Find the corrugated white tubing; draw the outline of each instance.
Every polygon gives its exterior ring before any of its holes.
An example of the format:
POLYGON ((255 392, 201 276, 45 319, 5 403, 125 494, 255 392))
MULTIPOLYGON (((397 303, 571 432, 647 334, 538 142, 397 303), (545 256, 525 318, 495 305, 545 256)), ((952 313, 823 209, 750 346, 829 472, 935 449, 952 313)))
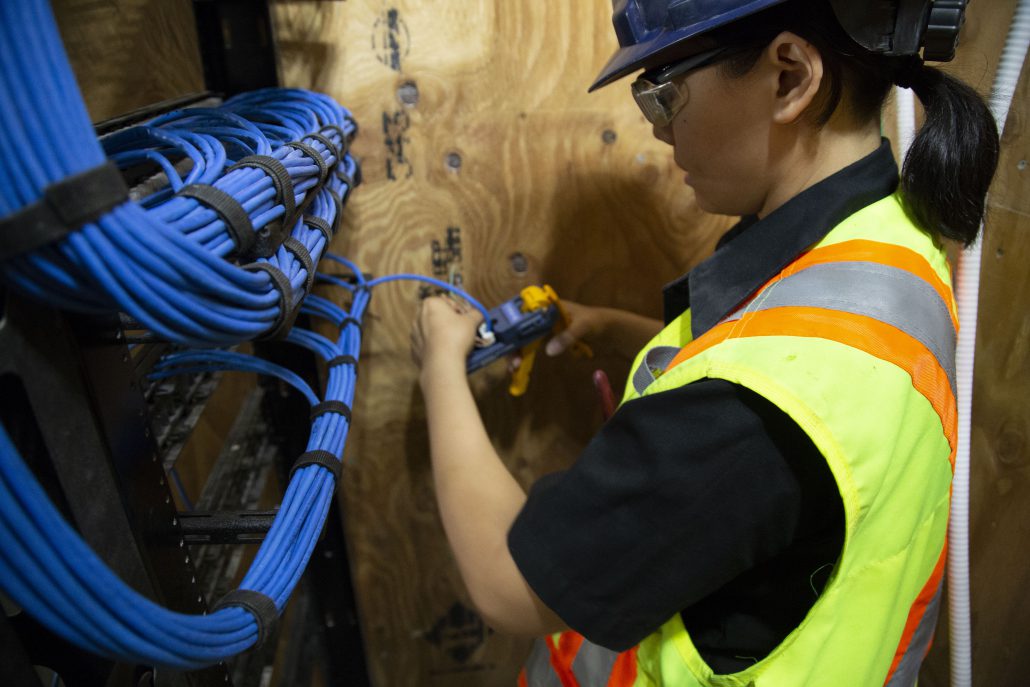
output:
MULTIPOLYGON (((948 587, 950 623, 951 683, 953 687, 972 687, 972 665, 969 566, 969 498, 970 446, 973 380, 982 244, 979 238, 959 259, 957 300, 960 320, 957 356, 958 396, 958 441, 949 528, 948 587)), ((1030 44, 1030 0, 1020 0, 1002 53, 989 104, 997 122, 999 131, 1003 130, 1030 44)))
POLYGON ((896 91, 896 105, 898 140, 900 159, 904 160, 913 141, 916 127, 915 97, 914 92, 910 89, 898 87, 896 91))

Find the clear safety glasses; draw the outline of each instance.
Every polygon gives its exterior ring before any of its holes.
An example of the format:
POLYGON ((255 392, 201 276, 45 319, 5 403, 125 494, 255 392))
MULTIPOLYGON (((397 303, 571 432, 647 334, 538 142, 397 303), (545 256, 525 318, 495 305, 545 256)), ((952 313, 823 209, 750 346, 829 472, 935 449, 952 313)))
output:
POLYGON ((631 87, 634 99, 648 121, 656 127, 668 127, 676 115, 689 100, 689 91, 685 86, 673 82, 674 79, 711 64, 724 52, 724 47, 699 53, 679 62, 646 72, 634 81, 631 87))

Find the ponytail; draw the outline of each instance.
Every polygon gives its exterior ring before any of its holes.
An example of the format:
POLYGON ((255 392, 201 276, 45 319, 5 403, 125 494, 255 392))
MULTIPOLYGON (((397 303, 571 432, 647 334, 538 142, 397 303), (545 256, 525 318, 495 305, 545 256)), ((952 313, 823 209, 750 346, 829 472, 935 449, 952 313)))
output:
POLYGON ((902 197, 907 210, 920 226, 968 246, 976 240, 984 217, 986 196, 998 163, 1000 145, 996 122, 985 102, 975 90, 940 70, 920 65, 914 69, 903 69, 894 79, 903 87, 911 87, 925 108, 925 120, 905 158, 901 178, 902 197))
POLYGON ((768 43, 782 31, 791 31, 810 41, 821 52, 828 86, 815 121, 819 126, 827 123, 838 107, 846 107, 857 122, 878 119, 894 84, 912 89, 925 107, 926 118, 904 160, 901 178, 901 197, 909 215, 926 231, 969 245, 976 240, 984 214, 987 192, 998 164, 999 146, 997 126, 987 105, 975 90, 940 70, 926 66, 918 56, 900 58, 874 54, 855 43, 841 27, 827 0, 791 0, 710 32, 716 43, 727 47, 725 62, 729 75, 741 76, 754 67, 768 43))

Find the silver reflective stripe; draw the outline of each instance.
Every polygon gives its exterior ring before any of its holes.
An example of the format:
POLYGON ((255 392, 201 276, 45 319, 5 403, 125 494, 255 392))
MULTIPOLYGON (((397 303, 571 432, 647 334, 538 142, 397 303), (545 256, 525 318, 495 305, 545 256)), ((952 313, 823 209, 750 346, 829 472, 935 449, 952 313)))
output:
POLYGON ((637 393, 641 394, 649 385, 655 381, 681 350, 678 346, 658 346, 649 350, 645 355, 640 365, 634 373, 632 382, 637 393))
POLYGON ((746 313, 791 306, 824 308, 872 318, 894 327, 921 342, 935 357, 947 375, 952 391, 956 392, 955 351, 957 337, 948 307, 934 288, 924 280, 903 269, 872 262, 834 262, 809 267, 768 287, 743 308, 723 321, 728 322, 738 320, 746 313))
POLYGON ((581 687, 603 687, 608 684, 611 673, 619 654, 592 643, 587 640, 584 640, 577 654, 572 666, 574 675, 581 687))
POLYGON ((926 609, 924 615, 916 629, 907 650, 890 680, 884 687, 915 687, 923 659, 926 654, 934 634, 940 607, 943 585, 939 585, 932 600, 926 609))
POLYGON ((562 687, 560 679, 553 669, 550 659, 550 652, 545 639, 538 639, 534 642, 532 651, 525 665, 527 683, 529 687, 562 687))

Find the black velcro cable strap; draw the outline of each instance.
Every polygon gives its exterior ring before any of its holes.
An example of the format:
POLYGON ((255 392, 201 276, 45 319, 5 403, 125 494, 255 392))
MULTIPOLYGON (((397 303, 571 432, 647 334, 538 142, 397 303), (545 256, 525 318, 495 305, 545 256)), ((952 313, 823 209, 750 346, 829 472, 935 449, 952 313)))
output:
MULTIPOLYGON (((357 319, 350 316, 347 316, 340 321, 339 325, 339 329, 343 330, 345 328, 350 325, 355 326, 361 333, 362 327, 361 322, 357 319)), ((359 286, 358 289, 367 289, 367 287, 359 286)))
POLYGON ((341 401, 332 400, 322 402, 316 405, 312 406, 310 416, 311 422, 324 415, 330 413, 335 413, 343 416, 349 423, 351 419, 351 408, 345 403, 341 401))
POLYGON ((236 254, 248 254, 254 246, 256 239, 256 233, 249 216, 244 208, 234 197, 218 188, 207 184, 193 184, 183 187, 176 195, 194 199, 202 205, 212 210, 221 218, 236 246, 236 254))
POLYGON ((339 165, 336 170, 336 175, 347 187, 346 195, 348 195, 353 189, 355 185, 355 181, 344 169, 343 165, 339 165))
POLYGON ((333 237, 334 233, 333 229, 326 220, 316 216, 305 216, 303 220, 304 224, 322 233, 325 239, 325 249, 326 251, 333 237))
POLYGON ((110 160, 98 166, 65 178, 44 188, 40 199, 0 219, 0 260, 6 260, 57 241, 86 224, 94 222, 110 210, 129 199, 129 191, 117 166, 110 160))
POLYGON ((329 194, 334 204, 335 211, 333 220, 331 227, 332 235, 335 236, 339 229, 342 219, 343 207, 343 203, 339 195, 329 189, 329 194))
POLYGON ((292 480, 294 473, 298 470, 309 465, 318 465, 326 469, 333 475, 334 481, 338 482, 342 471, 342 462, 333 453, 323 450, 313 450, 302 454, 293 465, 290 472, 290 479, 292 480))
POLYGON ((268 331, 261 339, 280 340, 284 339, 292 327, 300 308, 292 304, 293 296, 293 290, 290 282, 286 275, 278 268, 268 262, 255 262, 243 266, 243 269, 254 271, 264 271, 272 278, 273 284, 279 294, 279 312, 275 321, 268 331))
MULTIPOLYGON (((313 139, 323 144, 333 156, 338 163, 341 159, 340 150, 337 145, 332 142, 329 138, 319 133, 309 133, 304 136, 305 139, 313 139)), ((346 139, 344 137, 344 144, 346 143, 346 139)))
POLYGON ((328 163, 316 149, 302 142, 294 141, 286 144, 287 147, 291 147, 300 151, 306 156, 312 159, 319 168, 318 185, 323 184, 328 175, 329 171, 328 163))
POLYGON ((283 246, 298 258, 307 272, 306 282, 304 288, 306 293, 310 293, 315 276, 315 268, 314 263, 309 251, 299 240, 291 236, 284 240, 283 246))
POLYGON ((284 216, 288 218, 294 215, 296 210, 295 197, 292 179, 287 169, 278 159, 265 155, 252 155, 243 158, 225 171, 230 172, 242 168, 252 167, 260 169, 266 173, 272 180, 276 190, 276 202, 283 205, 285 211, 284 216))
POLYGON ((260 647, 274 634, 278 619, 278 610, 273 599, 262 593, 253 590, 241 589, 235 589, 224 596, 212 607, 212 612, 228 607, 236 606, 245 609, 254 617, 258 628, 258 638, 254 648, 260 647))
POLYGON ((350 138, 342 128, 336 125, 331 124, 322 127, 319 132, 320 134, 324 136, 326 131, 335 132, 339 135, 341 142, 337 152, 339 152, 338 161, 342 161, 343 156, 347 154, 349 151, 350 138))
POLYGON ((260 169, 270 177, 276 192, 276 203, 284 206, 284 213, 281 219, 267 225, 260 230, 253 249, 249 254, 240 256, 246 258, 269 257, 276 251, 295 223, 297 210, 293 182, 286 167, 276 158, 265 155, 252 155, 243 158, 226 170, 226 173, 249 167, 260 169))
POLYGON ((350 355, 341 355, 327 361, 327 366, 330 370, 336 367, 347 365, 352 367, 356 379, 358 375, 358 360, 354 357, 350 355))

